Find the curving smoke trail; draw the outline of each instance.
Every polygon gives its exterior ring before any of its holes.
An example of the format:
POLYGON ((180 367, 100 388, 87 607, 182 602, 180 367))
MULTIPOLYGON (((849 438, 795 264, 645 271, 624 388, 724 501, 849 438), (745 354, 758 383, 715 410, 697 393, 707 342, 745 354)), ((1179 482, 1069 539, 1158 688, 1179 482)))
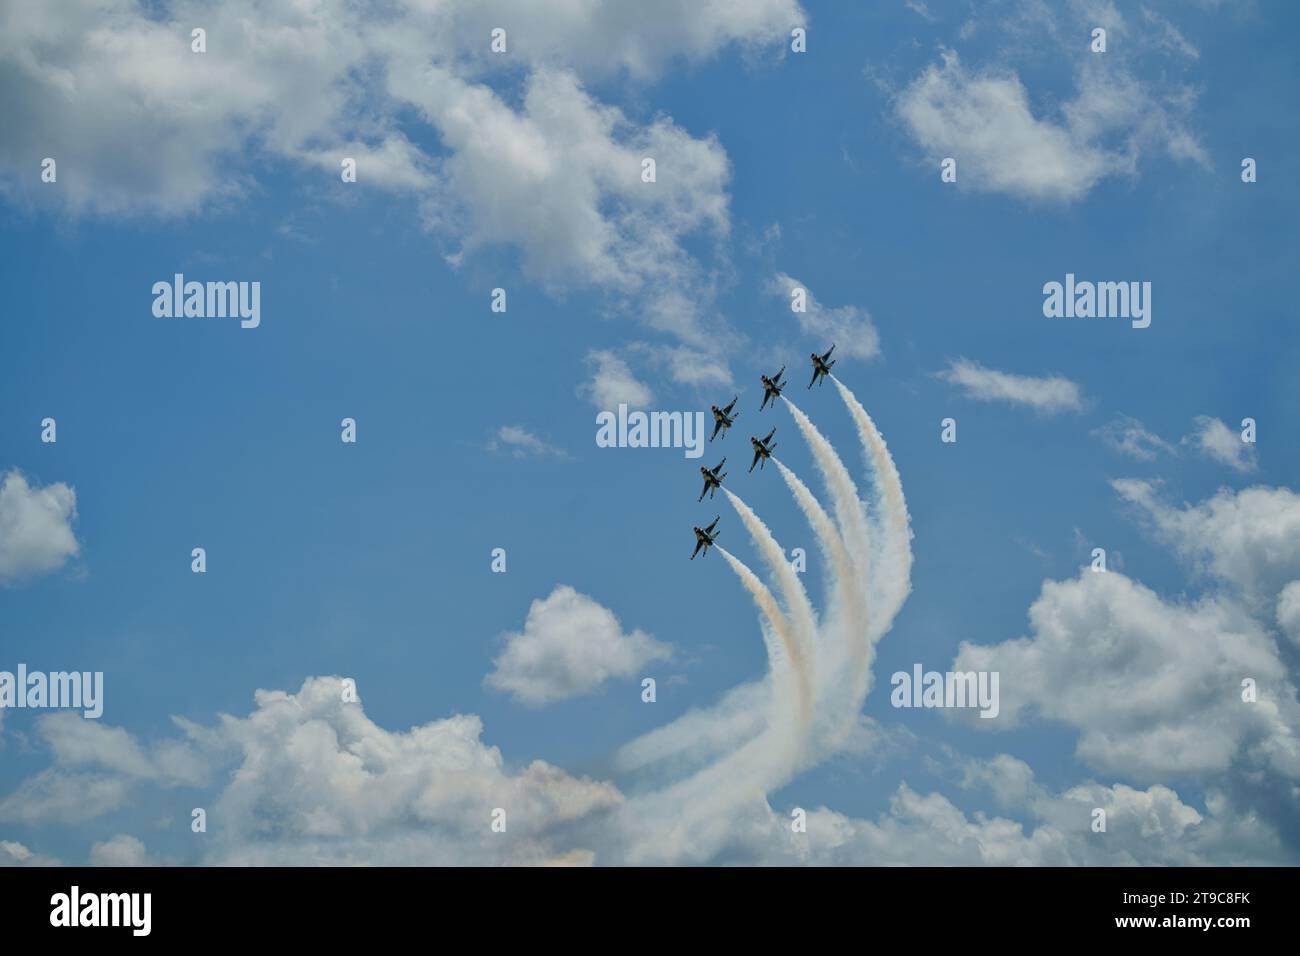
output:
POLYGON ((833 579, 836 600, 843 608, 855 603, 861 603, 865 613, 865 602, 854 602, 853 598, 862 593, 853 587, 854 569, 853 562, 840 535, 830 517, 813 494, 798 476, 774 455, 773 460, 801 510, 815 533, 824 558, 834 572, 833 579))
POLYGON ((868 466, 873 476, 873 485, 883 519, 884 531, 881 558, 882 572, 875 584, 875 591, 879 596, 872 628, 873 640, 886 633, 910 592, 910 574, 912 561, 910 520, 899 474, 883 438, 865 409, 850 390, 832 374, 831 377, 857 428, 868 466))
POLYGON ((798 699, 797 711, 803 737, 810 727, 813 709, 813 672, 817 626, 816 619, 806 592, 797 574, 793 569, 782 548, 766 526, 742 499, 724 487, 723 492, 757 545, 777 582, 790 615, 790 634, 792 639, 788 650, 797 685, 798 699))
POLYGON ((912 561, 910 521, 897 469, 878 430, 852 392, 831 376, 855 424, 871 476, 873 506, 870 519, 853 480, 836 451, 802 411, 786 398, 786 405, 809 446, 827 489, 835 521, 795 473, 778 461, 778 469, 817 538, 828 568, 831 603, 819 625, 802 583, 768 528, 740 498, 723 489, 772 571, 785 605, 784 612, 771 592, 742 561, 718 547, 762 611, 770 665, 769 684, 742 684, 709 710, 694 711, 624 747, 617 757, 622 767, 643 768, 651 763, 686 771, 686 775, 629 800, 620 811, 630 860, 660 862, 687 857, 707 862, 729 840, 735 812, 746 805, 768 814, 766 795, 793 779, 798 772, 837 751, 860 718, 862 703, 870 689, 875 648, 909 594, 912 561))
POLYGON ((763 635, 771 673, 774 679, 786 683, 793 675, 793 665, 789 649, 794 645, 789 623, 773 595, 749 567, 719 544, 713 546, 728 563, 749 592, 764 618, 763 635))
POLYGON ((854 596, 843 607, 843 618, 830 643, 836 684, 829 688, 825 705, 831 712, 827 718, 832 730, 827 744, 831 750, 835 749, 856 720, 870 685, 874 643, 885 630, 875 628, 869 613, 870 581, 873 575, 874 557, 872 551, 873 535, 856 485, 835 449, 810 420, 790 399, 784 398, 785 403, 810 449, 827 488, 852 568, 843 587, 854 596))
POLYGON ((845 544, 855 560, 859 578, 865 578, 870 572, 869 555, 870 539, 869 528, 856 485, 834 449, 803 412, 790 399, 782 398, 814 455, 814 459, 830 494, 834 511, 843 532, 845 544))
POLYGON ((833 598, 818 635, 815 682, 819 726, 825 726, 829 745, 833 748, 862 704, 856 692, 862 683, 860 676, 865 666, 868 649, 865 639, 869 622, 865 589, 861 585, 860 576, 839 532, 821 504, 797 475, 781 462, 774 458, 782 476, 816 536, 828 570, 833 598))

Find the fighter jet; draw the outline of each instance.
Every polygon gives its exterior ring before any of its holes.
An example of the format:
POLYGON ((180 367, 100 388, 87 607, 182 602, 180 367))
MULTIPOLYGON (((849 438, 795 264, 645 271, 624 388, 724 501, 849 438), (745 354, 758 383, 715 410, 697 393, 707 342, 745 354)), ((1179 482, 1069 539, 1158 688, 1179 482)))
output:
POLYGON ((740 414, 730 415, 736 403, 738 397, 733 397, 732 402, 722 408, 711 404, 711 410, 715 420, 715 426, 710 439, 710 443, 717 435, 719 430, 723 430, 725 439, 725 431, 733 425, 735 419, 740 414))
POLYGON ((704 479, 704 487, 697 502, 701 500, 707 492, 712 499, 715 490, 721 487, 721 482, 728 474, 720 471, 726 460, 725 456, 720 463, 712 469, 701 467, 700 472, 704 479))
POLYGON ((713 531, 720 519, 718 515, 712 523, 703 529, 697 526, 693 528, 696 538, 696 545, 691 560, 703 549, 706 555, 709 547, 715 543, 716 538, 720 535, 720 531, 713 531))
POLYGON ((780 381, 786 366, 782 366, 781 370, 777 374, 771 378, 765 375, 760 376, 764 390, 764 394, 760 410, 761 411, 765 408, 770 399, 775 406, 775 398, 780 396, 782 388, 787 383, 780 381))
POLYGON ((772 450, 776 447, 776 443, 768 444, 771 440, 776 429, 774 427, 764 439, 760 440, 751 436, 751 443, 754 449, 754 457, 748 472, 752 473, 753 467, 763 461, 763 468, 767 459, 771 456, 772 450))
POLYGON ((810 389, 814 384, 818 384, 819 380, 829 375, 831 368, 837 360, 828 361, 835 347, 834 343, 827 352, 820 356, 814 352, 810 355, 813 365, 813 377, 808 387, 810 389))

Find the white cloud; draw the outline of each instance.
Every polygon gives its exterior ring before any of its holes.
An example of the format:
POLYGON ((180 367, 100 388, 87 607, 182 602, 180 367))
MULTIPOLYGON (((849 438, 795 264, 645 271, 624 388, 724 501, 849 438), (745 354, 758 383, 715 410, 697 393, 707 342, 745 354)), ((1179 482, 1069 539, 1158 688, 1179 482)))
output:
POLYGON ((79 553, 79 546, 71 525, 76 516, 76 495, 74 490, 63 482, 40 487, 31 486, 20 472, 11 469, 4 477, 0 490, 0 582, 21 579, 55 570, 79 553))
MULTIPOLYGON (((434 5, 432 20, 437 37, 454 46, 455 57, 467 71, 478 72, 502 68, 502 57, 490 53, 487 42, 491 29, 507 23, 512 46, 511 59, 536 66, 563 62, 584 75, 601 78, 624 71, 638 81, 653 78, 679 57, 691 61, 704 60, 729 43, 746 48, 780 45, 794 25, 807 21, 795 0, 660 0, 653 4, 628 4, 619 0, 586 0, 580 3, 538 4, 532 0, 498 0, 490 5, 477 0, 454 0, 434 5)), ((416 31, 411 46, 429 38, 419 25, 427 16, 408 24, 416 31)))
POLYGON ((516 425, 507 425, 499 428, 489 446, 489 450, 506 450, 515 457, 522 458, 529 456, 567 458, 567 452, 544 441, 523 427, 516 425))
POLYGON ((1183 440, 1199 449, 1204 455, 1241 473, 1249 472, 1256 467, 1255 446, 1242 440, 1241 434, 1218 419, 1207 416, 1198 416, 1195 420, 1196 430, 1183 440))
POLYGON ((732 374, 725 360, 710 348, 701 348, 693 346, 656 346, 638 342, 628 346, 628 351, 644 357, 651 365, 666 372, 674 382, 697 388, 716 388, 731 389, 734 385, 732 374))
POLYGON ((622 798, 612 785, 575 777, 539 760, 511 772, 498 749, 481 742, 482 724, 477 716, 459 715, 418 726, 406 732, 389 732, 370 721, 359 702, 345 703, 339 678, 309 678, 297 693, 258 691, 255 710, 246 718, 224 717, 215 728, 191 728, 211 751, 231 754, 235 763, 211 815, 223 822, 207 862, 238 865, 301 864, 483 865, 493 863, 544 863, 585 851, 577 828, 586 820, 616 806, 622 798), (492 810, 505 808, 508 839, 491 831, 492 810))
POLYGON ((610 679, 635 677, 649 663, 670 659, 671 648, 637 629, 625 634, 613 612, 567 586, 558 586, 548 597, 532 602, 522 632, 507 634, 504 649, 494 662, 494 669, 485 680, 486 685, 508 693, 525 704, 536 706, 593 692, 610 679))
POLYGON ((1199 59, 1199 50, 1167 19, 1161 16, 1149 7, 1143 6, 1141 10, 1144 20, 1151 26, 1155 43, 1168 52, 1176 53, 1194 60, 1199 59))
POLYGON ((177 4, 171 12, 175 19, 150 19, 138 5, 127 0, 74 0, 58 5, 5 4, 4 29, 0 31, 0 72, 7 92, 0 160, 8 191, 32 203, 57 203, 77 213, 138 213, 183 214, 248 191, 250 164, 239 160, 254 140, 273 154, 291 154, 342 120, 348 92, 341 82, 364 52, 358 34, 332 4, 313 12, 299 5, 253 5, 242 0, 209 5, 177 4), (57 185, 41 184, 35 163, 47 155, 60 164, 57 185), (196 55, 190 51, 189 24, 204 23, 210 52, 196 55))
POLYGON ((833 343, 837 346, 837 355, 868 359, 880 353, 879 337, 871 316, 867 310, 854 306, 826 307, 818 301, 804 283, 784 273, 777 273, 767 282, 767 292, 782 299, 786 309, 790 310, 792 290, 804 287, 806 294, 806 312, 792 312, 802 332, 811 337, 819 344, 816 351, 823 352, 833 343))
POLYGON ((244 0, 175 3, 156 18, 131 0, 71 0, 63 4, 0 6, 0 83, 8 92, 0 108, 0 189, 17 202, 97 215, 183 215, 239 201, 256 190, 259 170, 286 161, 314 168, 322 191, 337 191, 340 158, 358 160, 357 189, 375 186, 409 195, 429 226, 458 246, 443 257, 454 264, 484 245, 509 245, 522 251, 525 270, 551 288, 588 287, 611 295, 650 326, 698 345, 708 341, 699 322, 713 296, 710 277, 683 243, 687 236, 723 238, 729 229, 727 156, 712 136, 694 137, 663 114, 642 125, 590 96, 582 82, 621 73, 648 79, 678 57, 700 60, 729 45, 782 47, 791 25, 804 20, 795 0, 678 0, 649 7, 602 0, 542 8, 522 0, 487 6, 466 0, 362 10, 343 0, 273 5, 244 0), (510 56, 491 55, 487 40, 499 17, 510 24, 510 56), (60 165, 57 184, 40 183, 40 159, 49 155, 60 165), (207 31, 207 53, 190 52, 190 26, 201 22, 207 31), (657 161, 657 182, 641 183, 641 159, 657 161))
POLYGON ((1030 406, 1039 412, 1052 413, 1068 410, 1079 410, 1082 406, 1082 392, 1077 384, 1063 377, 1032 377, 1002 372, 982 366, 978 363, 963 358, 950 362, 949 370, 939 373, 939 377, 962 388, 967 397, 983 401, 999 401, 1030 406))
POLYGON ((1225 774, 1234 761, 1245 759, 1290 778, 1300 779, 1300 745, 1291 728, 1300 725, 1300 708, 1270 633, 1231 601, 1209 597, 1190 605, 1166 602, 1149 589, 1115 571, 1100 573, 1085 568, 1074 581, 1047 581, 1029 611, 1031 635, 987 647, 963 642, 953 664, 953 670, 997 671, 1000 675, 1001 713, 998 719, 973 722, 994 729, 1013 727, 1030 711, 1078 729, 1078 757, 1104 771, 1152 781, 1175 775, 1225 774), (1261 689, 1259 703, 1246 705, 1240 697, 1243 676, 1255 677, 1261 689))
POLYGON ((93 843, 90 852, 90 865, 98 867, 138 867, 150 865, 145 846, 138 838, 125 834, 119 834, 106 841, 93 843))
POLYGON ((1094 434, 1116 451, 1141 461, 1153 461, 1160 453, 1170 453, 1175 449, 1157 435, 1147 430, 1141 422, 1129 416, 1121 416, 1102 427, 1094 430, 1094 434))
POLYGON ((625 361, 610 350, 594 350, 587 353, 586 360, 593 370, 591 381, 579 387, 579 394, 585 394, 599 410, 614 410, 622 402, 633 408, 646 408, 653 399, 653 393, 649 387, 637 379, 625 361))
POLYGON ((937 64, 932 64, 898 95, 895 105, 897 115, 932 164, 947 156, 957 159, 957 185, 1034 200, 1068 203, 1081 198, 1105 177, 1135 174, 1139 157, 1146 146, 1160 147, 1176 158, 1206 162, 1205 154, 1180 117, 1188 105, 1185 94, 1163 103, 1121 66, 1111 67, 1095 55, 1083 61, 1077 72, 1075 97, 1061 106, 1059 119, 1035 114, 1019 74, 1004 65, 970 72, 954 51, 944 49, 937 64))
POLYGON ((1282 591, 1279 596, 1276 615, 1279 627, 1295 645, 1300 646, 1300 580, 1289 583, 1282 591))
MULTIPOLYGON (((575 777, 539 760, 510 770, 498 749, 482 743, 482 722, 473 715, 458 715, 400 732, 387 732, 368 719, 359 701, 345 702, 341 678, 309 678, 298 692, 257 691, 254 711, 244 719, 223 714, 213 727, 176 719, 186 736, 147 746, 116 727, 71 741, 76 732, 63 727, 54 766, 29 779, 0 802, 0 821, 31 823, 79 823, 125 805, 134 787, 174 783, 159 755, 184 750, 202 763, 202 776, 222 783, 218 793, 204 797, 212 818, 222 821, 204 843, 205 863, 223 865, 407 865, 568 864, 593 862, 595 850, 586 845, 583 828, 622 802, 612 784, 575 777), (492 814, 497 807, 506 810, 507 837, 491 831, 492 814), (95 758, 84 745, 100 742, 108 753, 95 758)), ((148 858, 142 843, 128 835, 120 834, 91 848, 95 865, 133 865, 148 858)), ((0 859, 24 856, 24 849, 0 843, 0 859)))
POLYGON ((905 7, 920 16, 927 21, 932 22, 937 18, 930 12, 926 4, 920 0, 905 0, 905 7))
POLYGON ((1131 168, 1131 162, 1104 150, 1064 125, 1034 117, 1027 92, 1015 72, 968 74, 955 52, 945 51, 939 64, 928 67, 898 98, 895 110, 932 162, 950 156, 957 160, 958 183, 983 190, 1067 202, 1083 196, 1101 177, 1131 168))
POLYGON ((526 80, 521 110, 516 111, 485 86, 467 83, 443 68, 410 69, 389 74, 389 87, 396 97, 415 104, 452 154, 442 161, 443 187, 439 192, 438 216, 461 235, 464 248, 471 251, 486 245, 511 244, 523 250, 525 270, 550 285, 594 285, 624 296, 645 293, 642 317, 656 329, 703 341, 697 322, 701 303, 709 296, 695 264, 680 243, 685 235, 702 230, 724 235, 728 228, 726 185, 730 169, 722 148, 712 139, 697 140, 663 117, 646 127, 635 127, 616 109, 599 104, 584 91, 573 74, 553 69, 538 70, 526 80), (646 156, 657 159, 657 182, 641 182, 641 160, 646 156))
POLYGON ((9 867, 58 866, 58 861, 48 857, 38 855, 22 844, 17 842, 0 840, 0 868, 9 867))
MULTIPOLYGON (((1224 793, 1209 788, 1203 810, 1186 804, 1166 785, 1142 788, 1084 782, 1057 794, 1038 783, 1028 765, 1004 753, 984 762, 957 757, 963 790, 984 789, 1014 818, 966 812, 940 793, 921 794, 902 783, 878 818, 856 819, 823 807, 809 810, 807 834, 791 834, 788 815, 754 800, 726 804, 708 818, 658 820, 658 839, 644 840, 645 816, 608 783, 576 778, 539 761, 512 773, 497 750, 482 743, 479 718, 459 715, 394 734, 371 723, 358 702, 346 703, 339 678, 312 678, 295 694, 259 690, 254 711, 246 718, 224 716, 212 727, 177 721, 223 783, 208 804, 224 823, 205 842, 203 863, 223 865, 444 865, 637 863, 648 847, 658 863, 740 862, 797 865, 1176 865, 1287 863, 1277 830, 1253 810, 1240 811, 1224 793), (1088 828, 1095 806, 1107 810, 1107 839, 1096 839, 1088 828), (489 821, 493 807, 507 808, 508 838, 490 832, 489 821)), ((90 848, 95 865, 135 865, 152 863, 139 840, 121 833, 90 848)), ((0 842, 0 865, 33 865, 45 861, 20 844, 0 842)), ((128 753, 157 750, 131 740, 128 753)))
POLYGON ((105 815, 126 805, 134 788, 146 783, 165 787, 196 786, 206 782, 208 769, 203 757, 188 743, 169 739, 151 747, 143 747, 127 731, 84 718, 75 712, 61 711, 40 716, 36 722, 36 732, 52 756, 53 765, 21 783, 14 792, 0 800, 0 821, 29 823, 79 823, 105 815))
POLYGON ((0 800, 0 822, 31 824, 79 824, 114 811, 126 805, 130 792, 130 781, 120 776, 105 774, 66 772, 50 767, 25 780, 11 793, 0 800))
MULTIPOLYGON (((1023 820, 977 812, 968 814, 941 793, 922 794, 902 782, 895 791, 886 810, 873 819, 854 818, 824 807, 807 810, 807 833, 792 834, 789 817, 766 806, 746 807, 732 814, 722 852, 729 863, 814 865, 997 866, 1276 864, 1287 862, 1276 830, 1253 814, 1239 814, 1221 795, 1211 795, 1206 813, 1187 804, 1170 788, 1158 784, 1145 789, 1087 782, 1055 794, 1037 782, 1030 767, 1005 753, 983 763, 963 759, 964 788, 990 789, 998 803, 1023 820), (1094 807, 1106 810, 1107 830, 1103 839, 1090 831, 1094 807)), ((704 862, 686 846, 680 862, 704 862)))
POLYGON ((1111 484, 1125 500, 1139 507, 1161 536, 1182 558, 1194 562, 1201 570, 1236 587, 1256 607, 1268 610, 1285 585, 1300 578, 1300 496, 1289 489, 1257 486, 1235 492, 1225 489, 1198 505, 1175 509, 1159 499, 1154 483, 1123 478, 1111 484))

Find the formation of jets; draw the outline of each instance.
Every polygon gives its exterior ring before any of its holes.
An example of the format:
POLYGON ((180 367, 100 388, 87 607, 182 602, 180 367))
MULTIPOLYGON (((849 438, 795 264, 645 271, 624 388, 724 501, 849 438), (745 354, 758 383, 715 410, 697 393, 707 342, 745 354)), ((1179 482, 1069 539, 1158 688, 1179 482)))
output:
MULTIPOLYGON (((721 432, 724 438, 740 413, 733 412, 739 396, 734 396, 730 403, 722 407, 710 405, 715 423, 710 442, 721 432)), ((787 382, 783 380, 785 365, 773 376, 759 375, 764 390, 760 410, 764 411, 770 402, 774 406, 787 382)), ((762 471, 776 446, 773 438, 776 430, 775 425, 764 439, 751 436, 750 440, 755 453, 748 472, 759 466, 762 471)), ((711 499, 729 473, 721 471, 726 461, 725 457, 712 469, 703 467, 699 469, 705 484, 697 501, 702 501, 706 493, 711 499)), ((832 345, 824 354, 810 353, 814 373, 807 389, 824 381, 837 360, 830 359, 836 345, 832 345)), ((715 530, 720 520, 719 515, 705 528, 693 527, 696 540, 692 561, 702 550, 705 554, 721 532, 715 530)))

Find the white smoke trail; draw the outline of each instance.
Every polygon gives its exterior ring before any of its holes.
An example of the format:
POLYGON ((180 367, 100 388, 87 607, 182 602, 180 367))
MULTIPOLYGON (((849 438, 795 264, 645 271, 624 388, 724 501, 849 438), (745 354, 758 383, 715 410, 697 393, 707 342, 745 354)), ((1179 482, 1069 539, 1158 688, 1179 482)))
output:
POLYGON ((799 477, 782 462, 774 457, 774 462, 817 537, 823 556, 834 572, 832 579, 835 586, 836 598, 842 605, 848 605, 852 596, 861 594, 860 590, 854 588, 854 566, 843 540, 830 517, 812 493, 799 477))
POLYGON ((856 485, 834 449, 803 412, 790 399, 782 397, 810 448, 830 494, 837 519, 843 532, 845 543, 854 560, 858 580, 865 580, 870 572, 869 550, 871 537, 856 485))
POLYGON ((724 493, 746 527, 777 581, 789 612, 791 642, 787 649, 795 676, 801 736, 805 736, 810 726, 814 703, 813 673, 817 624, 809 599, 797 574, 793 569, 783 550, 766 526, 742 499, 724 487, 724 493))
POLYGON ((873 640, 880 635, 874 630, 869 613, 868 593, 873 565, 870 527, 855 483, 834 448, 802 411, 790 399, 784 398, 786 405, 811 450, 830 496, 844 544, 852 562, 852 570, 844 588, 854 596, 843 605, 844 617, 835 633, 826 637, 833 648, 833 660, 841 666, 835 672, 841 683, 831 690, 826 699, 832 733, 827 743, 834 750, 856 721, 870 684, 870 668, 873 658, 873 640))
POLYGON ((670 779, 684 776, 699 770, 706 764, 763 733, 768 725, 772 691, 770 673, 763 680, 746 682, 731 688, 715 703, 707 707, 691 709, 671 722, 647 732, 620 747, 613 756, 614 767, 621 774, 637 773, 654 764, 659 779, 670 779))
POLYGON ((750 568, 720 545, 714 545, 753 597, 763 616, 763 635, 768 654, 770 690, 767 701, 769 713, 763 731, 676 783, 628 801, 620 810, 620 828, 630 834, 634 854, 643 855, 642 862, 660 862, 660 857, 670 860, 689 852, 692 843, 714 830, 736 803, 762 799, 763 795, 789 781, 800 761, 799 751, 805 734, 798 727, 806 721, 797 713, 807 700, 798 689, 791 651, 796 647, 789 622, 771 592, 750 568))
POLYGON ((791 650, 795 646, 789 623, 771 592, 749 567, 719 544, 713 546, 728 563, 750 593, 765 619, 763 634, 771 672, 776 679, 793 671, 791 650))
POLYGON ((911 590, 910 575, 913 559, 911 548, 912 530, 899 474, 883 438, 865 409, 850 390, 832 374, 830 376, 855 423, 868 465, 873 475, 873 484, 883 517, 884 537, 881 559, 882 572, 874 583, 878 599, 872 628, 873 640, 886 633, 911 590))
POLYGON ((856 425, 871 474, 874 509, 869 521, 856 485, 833 447, 791 401, 786 404, 810 448, 827 487, 835 522, 794 472, 777 463, 788 486, 815 533, 832 574, 833 601, 819 629, 806 593, 782 550, 762 521, 735 495, 723 489, 776 576, 789 618, 754 574, 731 555, 723 552, 755 599, 768 623, 764 634, 772 670, 767 687, 751 684, 729 695, 709 712, 693 713, 642 739, 664 762, 690 752, 696 759, 689 775, 628 801, 619 812, 629 860, 660 863, 683 859, 707 860, 729 840, 737 809, 752 804, 767 813, 766 795, 793 779, 797 773, 843 746, 846 731, 856 726, 871 682, 875 646, 890 626, 910 591, 911 529, 898 471, 876 427, 849 389, 833 379, 856 425), (800 699, 813 702, 813 737, 799 733, 789 715, 800 699), (794 675, 811 663, 813 686, 805 698, 794 675), (707 737, 708 748, 700 749, 701 727, 712 720, 720 724, 707 737), (724 740, 733 741, 730 750, 719 752, 724 740), (708 750, 715 755, 700 766, 708 750), (771 711, 765 721, 759 710, 771 711))
POLYGON ((862 679, 854 679, 863 669, 867 648, 864 639, 868 626, 868 611, 865 591, 857 577, 853 562, 839 533, 828 514, 802 480, 780 461, 774 458, 782 476, 815 533, 833 585, 833 602, 830 612, 823 616, 823 624, 819 632, 815 681, 817 709, 823 723, 828 725, 828 742, 833 748, 860 709, 862 700, 855 695, 862 679))

